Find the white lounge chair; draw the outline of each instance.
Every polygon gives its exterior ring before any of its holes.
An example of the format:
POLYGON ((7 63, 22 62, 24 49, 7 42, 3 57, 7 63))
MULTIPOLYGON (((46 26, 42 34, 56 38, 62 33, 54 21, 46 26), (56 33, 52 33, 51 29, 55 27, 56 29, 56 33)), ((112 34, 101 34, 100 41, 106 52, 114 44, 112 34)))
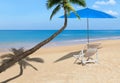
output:
POLYGON ((81 61, 82 64, 84 64, 92 62, 93 63, 98 62, 97 49, 98 48, 89 48, 85 51, 86 50, 82 50, 78 55, 73 55, 76 59, 74 63, 76 63, 78 60, 81 61), (95 59, 92 58, 93 55, 96 55, 95 59), (87 60, 84 59, 87 58, 87 60))

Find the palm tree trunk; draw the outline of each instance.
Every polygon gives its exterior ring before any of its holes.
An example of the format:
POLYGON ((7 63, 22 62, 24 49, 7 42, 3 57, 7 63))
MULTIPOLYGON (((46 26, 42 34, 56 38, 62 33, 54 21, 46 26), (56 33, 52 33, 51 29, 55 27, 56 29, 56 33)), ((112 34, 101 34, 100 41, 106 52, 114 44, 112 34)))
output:
POLYGON ((6 83, 19 77, 23 74, 23 69, 21 63, 20 66, 20 73, 18 75, 6 80, 0 83, 6 83))
POLYGON ((67 26, 67 12, 64 7, 64 14, 65 18, 64 19, 64 24, 62 28, 61 26, 61 29, 56 32, 51 36, 47 39, 43 41, 36 45, 32 48, 19 55, 16 57, 15 57, 6 63, 2 64, 0 67, 0 73, 4 71, 13 65, 17 62, 23 59, 36 51, 43 46, 48 43, 52 40, 64 30, 67 26))

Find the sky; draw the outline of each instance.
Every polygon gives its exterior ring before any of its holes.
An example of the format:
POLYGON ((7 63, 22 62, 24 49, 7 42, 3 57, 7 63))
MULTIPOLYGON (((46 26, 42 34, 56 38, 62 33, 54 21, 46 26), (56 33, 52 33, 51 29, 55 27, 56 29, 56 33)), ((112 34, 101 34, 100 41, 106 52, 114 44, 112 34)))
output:
MULTIPOLYGON (((57 30, 61 28, 64 22, 64 19, 60 18, 59 17, 64 14, 62 9, 54 16, 52 20, 49 20, 49 18, 51 14, 53 8, 48 10, 46 7, 46 4, 47 0, 0 0, 0 30, 57 30)), ((105 12, 114 16, 118 18, 114 19, 89 19, 90 21, 90 29, 93 30, 113 30, 115 29, 120 30, 120 0, 86 0, 87 7, 98 10, 105 12)), ((82 17, 80 20, 76 18, 77 19, 68 19, 68 25, 66 29, 69 30, 85 30, 86 28, 86 19, 82 19, 82 17)), ((73 5, 73 7, 77 10, 82 9, 84 8, 76 5, 73 5)))

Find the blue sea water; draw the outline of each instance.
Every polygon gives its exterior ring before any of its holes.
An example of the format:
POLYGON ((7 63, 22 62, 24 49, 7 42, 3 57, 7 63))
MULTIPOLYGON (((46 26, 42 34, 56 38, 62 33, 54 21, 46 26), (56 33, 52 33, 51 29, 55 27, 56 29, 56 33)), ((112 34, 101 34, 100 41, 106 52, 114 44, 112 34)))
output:
MULTIPOLYGON (((18 48, 20 47, 29 48, 40 42, 49 37, 58 30, 0 30, 0 48, 1 48, 0 50, 5 49, 13 48, 14 47, 18 48)), ((55 46, 62 45, 75 44, 86 43, 87 41, 87 31, 85 30, 65 30, 52 41, 48 44, 46 45, 49 46, 55 46)), ((120 30, 90 30, 89 32, 90 36, 90 40, 91 42, 94 41, 102 40, 115 39, 120 39, 120 30)))

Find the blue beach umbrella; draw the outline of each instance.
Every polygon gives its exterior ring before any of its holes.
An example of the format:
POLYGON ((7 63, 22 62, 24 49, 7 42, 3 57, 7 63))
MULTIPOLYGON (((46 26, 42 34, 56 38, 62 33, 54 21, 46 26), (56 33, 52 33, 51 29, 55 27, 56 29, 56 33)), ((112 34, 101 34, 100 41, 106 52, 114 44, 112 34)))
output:
MULTIPOLYGON (((80 17, 81 18, 87 18, 87 32, 88 46, 89 44, 89 18, 117 18, 101 11, 96 10, 88 8, 84 8, 86 9, 83 9, 76 11, 77 13, 80 17)), ((66 17, 71 18, 77 18, 77 16, 72 12, 66 17)), ((62 18, 64 18, 64 16, 59 17, 62 18)))

